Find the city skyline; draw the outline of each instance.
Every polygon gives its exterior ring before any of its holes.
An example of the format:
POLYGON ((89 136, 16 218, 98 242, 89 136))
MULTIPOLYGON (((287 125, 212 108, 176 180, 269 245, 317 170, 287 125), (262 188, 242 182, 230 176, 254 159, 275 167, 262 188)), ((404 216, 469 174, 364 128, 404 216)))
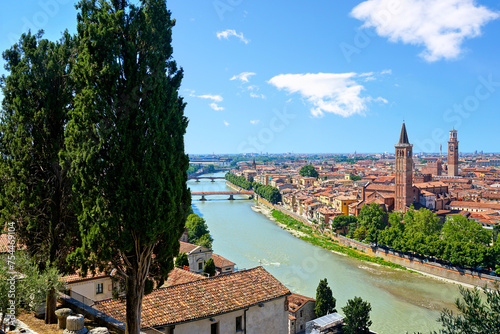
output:
MULTIPOLYGON (((447 0, 435 4, 431 1, 395 1, 373 0, 351 3, 334 3, 323 1, 312 4, 279 1, 271 3, 221 0, 203 3, 173 0, 167 4, 177 22, 173 32, 174 59, 185 70, 181 92, 187 103, 186 114, 190 121, 185 139, 187 154, 281 153, 286 152, 321 153, 376 153, 391 152, 402 121, 406 122, 415 153, 438 153, 441 144, 445 155, 449 131, 456 128, 460 139, 460 152, 499 152, 500 132, 496 129, 500 116, 496 111, 500 102, 500 69, 497 55, 500 48, 495 33, 500 27, 500 4, 490 1, 447 0), (408 29, 407 21, 414 27, 422 29, 408 29)), ((53 40, 60 38, 62 30, 76 31, 76 11, 71 0, 42 0, 35 4, 21 1, 7 4, 2 17, 2 34, 0 45, 3 52, 12 45, 26 29, 45 29, 45 38, 53 40)), ((8 74, 3 68, 5 63, 2 58, 1 74, 8 74)))

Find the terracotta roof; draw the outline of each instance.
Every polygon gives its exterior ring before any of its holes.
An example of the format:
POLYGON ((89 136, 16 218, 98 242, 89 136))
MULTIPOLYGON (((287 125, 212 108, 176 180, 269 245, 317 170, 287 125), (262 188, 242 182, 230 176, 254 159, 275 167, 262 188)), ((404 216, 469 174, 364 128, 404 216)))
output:
POLYGON ((288 301, 289 309, 290 312, 295 312, 303 306, 309 301, 315 302, 315 299, 311 298, 301 295, 293 293, 287 297, 288 301))
MULTIPOLYGON (((179 241, 180 243, 179 253, 183 252, 184 253, 188 254, 197 248, 201 247, 202 249, 206 249, 205 247, 189 243, 181 241, 179 241)), ((206 250, 210 251, 209 249, 206 250)))
POLYGON ((459 207, 475 208, 486 209, 500 210, 500 204, 496 203, 481 203, 477 202, 459 201, 453 201, 450 203, 450 207, 454 206, 459 207))
POLYGON ((173 270, 169 272, 168 277, 166 281, 162 287, 166 287, 181 284, 187 283, 207 278, 205 276, 201 275, 185 270, 178 268, 174 268, 173 270))
POLYGON ((394 192, 395 192, 395 186, 393 185, 375 184, 369 184, 366 188, 366 190, 371 191, 375 191, 375 190, 379 191, 394 192))
POLYGON ((221 256, 216 254, 212 254, 212 257, 216 268, 221 268, 223 267, 235 265, 236 264, 221 256))
POLYGON ((85 276, 84 276, 79 272, 78 272, 61 277, 61 280, 67 283, 75 283, 81 281, 85 281, 94 279, 98 279, 112 276, 111 274, 107 274, 103 272, 96 272, 94 276, 89 270, 85 276))
MULTIPOLYGON (((224 275, 220 275, 188 283, 157 289, 144 297, 142 305, 142 315, 141 324, 142 328, 150 328, 196 320, 210 317, 249 307, 264 302, 289 295, 290 291, 262 267, 257 267, 252 269, 240 271, 224 275)), ((94 303, 94 308, 120 321, 125 322, 125 302, 117 299, 108 299, 94 303)))

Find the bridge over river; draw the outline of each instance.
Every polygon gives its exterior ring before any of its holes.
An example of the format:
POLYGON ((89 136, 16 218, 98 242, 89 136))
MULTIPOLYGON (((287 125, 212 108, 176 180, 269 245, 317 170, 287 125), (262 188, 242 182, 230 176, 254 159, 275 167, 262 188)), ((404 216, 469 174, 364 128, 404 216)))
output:
POLYGON ((248 195, 248 199, 252 199, 254 194, 253 191, 249 191, 244 190, 240 191, 213 191, 193 192, 190 194, 193 196, 201 196, 200 201, 204 201, 206 200, 205 196, 224 195, 229 195, 228 201, 229 200, 234 200, 234 195, 248 195))
POLYGON ((200 182, 200 179, 210 179, 212 183, 216 181, 214 180, 225 179, 225 177, 221 177, 207 176, 191 176, 193 177, 188 177, 188 180, 196 180, 196 182, 200 182))

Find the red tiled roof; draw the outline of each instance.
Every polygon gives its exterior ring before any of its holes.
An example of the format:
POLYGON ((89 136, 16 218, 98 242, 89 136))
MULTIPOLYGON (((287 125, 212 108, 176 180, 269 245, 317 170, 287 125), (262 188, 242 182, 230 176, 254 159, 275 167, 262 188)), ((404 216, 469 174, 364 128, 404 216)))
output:
POLYGON ((75 273, 71 274, 61 277, 61 280, 67 283, 74 283, 76 282, 102 278, 106 277, 110 277, 112 275, 97 271, 94 276, 89 270, 86 275, 82 276, 80 272, 75 273))
POLYGON ((185 270, 178 268, 174 268, 173 270, 169 272, 168 277, 166 281, 162 287, 174 286, 175 285, 187 283, 207 278, 205 276, 201 275, 185 270))
MULTIPOLYGON (((142 328, 150 328, 211 317, 216 315, 230 312, 289 295, 290 291, 262 267, 257 267, 252 269, 240 271, 224 275, 220 275, 188 283, 157 289, 144 297, 142 305, 142 317, 141 324, 142 328)), ((117 299, 109 299, 94 303, 94 308, 120 321, 125 322, 125 302, 117 299)))
POLYGON ((487 209, 500 210, 500 204, 496 203, 482 203, 478 202, 460 201, 453 201, 450 203, 450 207, 455 207, 453 206, 461 207, 474 208, 487 209))
POLYGON ((290 312, 294 312, 301 308, 303 306, 309 301, 315 302, 315 299, 311 298, 301 295, 293 293, 287 297, 288 301, 289 309, 290 312))
POLYGON ((228 266, 232 266, 236 264, 221 256, 216 254, 212 254, 212 257, 216 268, 220 268, 228 266))

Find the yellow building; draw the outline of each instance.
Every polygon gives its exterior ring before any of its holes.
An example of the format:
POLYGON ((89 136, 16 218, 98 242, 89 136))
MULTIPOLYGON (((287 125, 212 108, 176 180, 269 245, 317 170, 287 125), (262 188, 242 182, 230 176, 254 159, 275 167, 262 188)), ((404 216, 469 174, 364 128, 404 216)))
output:
POLYGON ((349 215, 349 209, 348 205, 352 203, 356 202, 356 198, 353 196, 339 196, 334 199, 334 201, 333 206, 336 210, 341 212, 346 215, 349 215))

